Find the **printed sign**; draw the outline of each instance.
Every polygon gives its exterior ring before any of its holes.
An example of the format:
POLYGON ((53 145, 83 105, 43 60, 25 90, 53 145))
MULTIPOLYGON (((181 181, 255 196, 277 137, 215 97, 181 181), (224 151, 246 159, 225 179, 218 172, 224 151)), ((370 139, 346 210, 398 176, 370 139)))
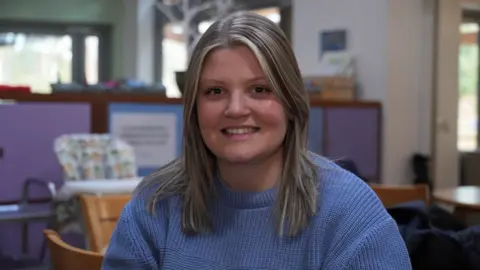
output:
POLYGON ((111 118, 111 133, 116 136, 124 140, 134 148, 136 156, 137 167, 158 167, 166 164, 177 157, 177 151, 176 147, 179 136, 176 131, 177 115, 170 113, 159 113, 155 114, 151 113, 116 113, 111 118))
POLYGON ((145 176, 157 170, 171 161, 180 156, 182 147, 182 122, 183 106, 179 104, 178 105, 129 103, 113 103, 109 105, 109 129, 111 134, 120 138, 127 142, 133 147, 135 152, 137 165, 139 170, 139 176, 145 176))

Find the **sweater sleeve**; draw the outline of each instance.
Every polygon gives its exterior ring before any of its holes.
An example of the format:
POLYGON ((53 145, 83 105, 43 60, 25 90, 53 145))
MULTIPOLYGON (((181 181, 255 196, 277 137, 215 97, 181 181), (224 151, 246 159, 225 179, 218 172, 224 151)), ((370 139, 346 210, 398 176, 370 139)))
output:
POLYGON ((108 248, 105 254, 102 266, 102 270, 127 270, 134 269, 143 270, 158 269, 158 264, 151 246, 148 242, 147 238, 148 232, 142 229, 144 227, 141 223, 145 222, 146 217, 141 217, 142 215, 134 214, 140 209, 131 209, 136 208, 134 202, 130 201, 124 209, 113 233, 110 240, 108 248))
POLYGON ((382 222, 378 223, 370 228, 367 232, 357 237, 351 245, 345 245, 328 264, 325 270, 334 270, 338 269, 351 270, 361 269, 366 270, 379 270, 383 269, 400 270, 408 270, 412 269, 408 253, 404 243, 398 231, 397 226, 392 219, 387 219, 382 222))
POLYGON ((347 265, 344 269, 359 269, 372 270, 381 269, 404 270, 408 270, 412 269, 408 253, 404 243, 398 232, 396 223, 391 218, 384 221, 371 228, 371 230, 362 236, 358 244, 348 260, 346 260, 347 265))
POLYGON ((342 170, 334 169, 330 174, 324 173, 329 184, 325 186, 323 195, 333 199, 324 202, 326 227, 334 231, 329 241, 330 246, 326 255, 325 253, 324 269, 330 270, 339 269, 355 269, 374 270, 381 269, 404 270, 412 269, 407 248, 394 219, 390 216, 374 191, 365 183, 353 175, 342 170), (333 180, 328 180, 330 176, 333 180))

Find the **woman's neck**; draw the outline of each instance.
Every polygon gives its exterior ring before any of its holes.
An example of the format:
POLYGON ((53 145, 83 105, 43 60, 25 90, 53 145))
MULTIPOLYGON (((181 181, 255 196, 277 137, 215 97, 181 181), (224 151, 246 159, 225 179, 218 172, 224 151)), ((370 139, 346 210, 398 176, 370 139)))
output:
POLYGON ((230 188, 234 190, 242 191, 259 192, 264 191, 273 187, 276 185, 281 176, 283 165, 283 159, 282 150, 280 150, 260 161, 243 164, 236 164, 218 160, 217 164, 222 181, 230 188))

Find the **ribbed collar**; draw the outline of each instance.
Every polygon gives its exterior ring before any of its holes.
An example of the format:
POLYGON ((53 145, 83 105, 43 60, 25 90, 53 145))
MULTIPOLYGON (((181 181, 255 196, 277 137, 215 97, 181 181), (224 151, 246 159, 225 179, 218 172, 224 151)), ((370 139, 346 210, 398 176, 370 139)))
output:
POLYGON ((253 209, 266 207, 272 205, 275 199, 277 191, 277 188, 275 187, 262 192, 256 192, 236 191, 227 186, 221 179, 217 178, 215 182, 220 202, 230 207, 240 209, 253 209))

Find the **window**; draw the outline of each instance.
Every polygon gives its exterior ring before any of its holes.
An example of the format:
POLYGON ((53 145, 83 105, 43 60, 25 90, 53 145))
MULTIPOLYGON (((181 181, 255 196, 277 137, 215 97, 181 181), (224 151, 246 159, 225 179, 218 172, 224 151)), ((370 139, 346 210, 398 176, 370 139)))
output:
POLYGON ((47 93, 50 91, 50 84, 59 81, 69 83, 72 81, 72 37, 67 35, 62 36, 15 33, 9 33, 0 33, 1 40, 3 40, 0 50, 0 84, 19 85, 27 85, 31 87, 34 92, 47 93))
POLYGON ((275 7, 271 7, 269 8, 259 9, 251 11, 253 12, 266 17, 277 24, 279 24, 281 20, 280 9, 281 8, 275 7))
POLYGON ((85 78, 87 83, 92 85, 93 84, 97 84, 99 81, 99 36, 87 36, 85 39, 85 78))
POLYGON ((478 68, 479 62, 478 35, 479 27, 477 23, 463 23, 460 28, 461 34, 461 42, 459 50, 459 90, 458 123, 458 139, 457 146, 460 151, 471 151, 477 149, 478 101, 478 78, 479 72, 478 68))
POLYGON ((111 25, 77 25, 57 23, 41 23, 0 21, 0 84, 31 86, 32 92, 41 93, 51 93, 51 83, 63 83, 96 84, 101 81, 110 79, 110 53, 111 25))
POLYGON ((162 82, 166 89, 166 95, 171 98, 180 97, 181 93, 176 82, 176 72, 186 71, 187 65, 187 47, 183 33, 182 25, 171 23, 164 24, 164 37, 162 43, 163 48, 162 67, 162 82))

